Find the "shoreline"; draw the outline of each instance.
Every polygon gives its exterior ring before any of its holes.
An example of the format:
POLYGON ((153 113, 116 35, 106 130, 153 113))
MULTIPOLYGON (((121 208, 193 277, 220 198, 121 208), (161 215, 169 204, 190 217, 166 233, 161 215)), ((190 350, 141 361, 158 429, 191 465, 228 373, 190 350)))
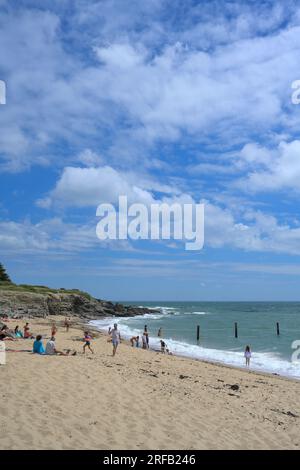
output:
MULTIPOLYGON (((265 376, 279 378, 298 383, 300 383, 300 375, 298 378, 290 375, 286 375, 281 373, 272 372, 267 370, 251 368, 248 369, 244 366, 239 366, 220 361, 209 359, 195 357, 174 352, 173 351, 172 356, 189 359, 194 361, 198 361, 202 363, 205 363, 221 367, 225 367, 231 369, 243 371, 247 373, 253 373, 265 376)), ((86 325, 92 330, 107 336, 107 331, 103 328, 104 329, 99 329, 87 322, 86 325)), ((111 319, 113 324, 113 320, 119 320, 119 317, 112 317, 109 316, 105 317, 100 320, 107 320, 111 319)), ((160 352, 159 350, 149 347, 148 352, 160 352)), ((129 340, 127 337, 124 341, 131 347, 129 340)), ((98 320, 89 320, 93 322, 98 320)), ((165 338, 166 342, 169 339, 165 338)), ((139 347, 138 350, 143 348, 139 347)), ((123 317, 126 318, 131 318, 129 317, 123 317)), ((300 363, 299 366, 300 369, 300 363)))

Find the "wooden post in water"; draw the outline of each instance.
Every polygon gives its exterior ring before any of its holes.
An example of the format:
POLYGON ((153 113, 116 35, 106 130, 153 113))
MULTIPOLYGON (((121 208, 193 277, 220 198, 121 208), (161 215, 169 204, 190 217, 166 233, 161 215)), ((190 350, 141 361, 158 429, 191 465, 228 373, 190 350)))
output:
POLYGON ((277 336, 280 336, 280 329, 279 322, 277 322, 276 326, 277 332, 277 336))
POLYGON ((238 338, 238 325, 236 321, 235 324, 235 338, 238 338))
POLYGON ((201 340, 200 339, 200 325, 197 325, 197 341, 201 340))

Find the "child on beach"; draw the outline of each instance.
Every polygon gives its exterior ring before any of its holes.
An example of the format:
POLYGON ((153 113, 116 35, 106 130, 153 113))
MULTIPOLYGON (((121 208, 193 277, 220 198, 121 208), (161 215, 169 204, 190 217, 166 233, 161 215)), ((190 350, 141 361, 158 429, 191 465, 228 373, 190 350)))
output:
POLYGON ((139 336, 134 336, 130 339, 131 345, 133 347, 139 347, 139 336))
POLYGON ((85 330, 84 335, 84 339, 85 343, 83 347, 83 352, 85 355, 85 350, 87 346, 88 348, 92 353, 93 355, 94 353, 93 349, 92 349, 90 344, 91 344, 92 337, 87 330, 86 332, 85 330))
POLYGON ((164 353, 166 352, 167 345, 166 344, 163 340, 160 340, 161 348, 161 352, 164 353))
POLYGON ((119 332, 117 323, 115 323, 113 328, 110 333, 111 337, 112 337, 113 351, 113 356, 115 356, 117 349, 118 345, 121 341, 121 339, 120 332, 119 332))
POLYGON ((66 332, 70 331, 69 330, 70 324, 70 319, 66 317, 64 323, 65 329, 66 327, 66 332))
POLYGON ((249 345, 247 345, 245 349, 244 358, 245 356, 246 363, 246 367, 250 367, 251 351, 251 349, 249 345))

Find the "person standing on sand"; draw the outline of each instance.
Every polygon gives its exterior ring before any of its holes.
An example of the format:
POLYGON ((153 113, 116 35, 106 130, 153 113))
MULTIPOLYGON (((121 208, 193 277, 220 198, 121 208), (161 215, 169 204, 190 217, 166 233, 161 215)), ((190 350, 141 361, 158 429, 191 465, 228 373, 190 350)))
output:
POLYGON ((51 337, 54 337, 56 335, 57 331, 58 330, 55 322, 53 322, 51 329, 51 337))
POLYGON ((115 356, 117 349, 118 346, 121 341, 121 339, 120 332, 119 332, 117 323, 115 323, 113 328, 110 333, 111 337, 112 337, 113 351, 113 356, 115 356))
POLYGON ((145 336, 146 340, 146 348, 144 349, 149 349, 149 337, 148 328, 146 324, 144 327, 144 331, 143 336, 145 336))
POLYGON ((87 346, 88 348, 92 353, 93 355, 94 353, 94 352, 90 345, 91 343, 92 337, 87 330, 86 332, 85 330, 84 335, 84 339, 85 343, 83 347, 83 352, 85 355, 85 350, 87 346))
POLYGON ((251 353, 251 349, 249 345, 247 345, 245 349, 244 358, 245 356, 246 363, 246 367, 250 367, 250 363, 251 355, 252 355, 251 353))
POLYGON ((147 336, 145 335, 145 331, 142 336, 142 349, 147 349, 147 336))
POLYGON ((66 317, 65 320, 64 325, 66 329, 66 333, 67 332, 69 331, 70 323, 70 319, 66 317))

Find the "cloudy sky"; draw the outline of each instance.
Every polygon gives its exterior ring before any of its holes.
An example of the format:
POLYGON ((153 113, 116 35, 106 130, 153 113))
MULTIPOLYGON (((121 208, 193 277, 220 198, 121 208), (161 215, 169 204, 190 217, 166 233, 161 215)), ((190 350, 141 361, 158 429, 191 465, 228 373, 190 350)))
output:
POLYGON ((265 1, 119 0, 22 0, 0 0, 0 79, 6 81, 6 105, 0 105, 0 259, 7 267, 15 282, 82 288, 101 298, 132 300, 300 300, 300 107, 292 103, 292 83, 300 78, 300 2, 291 0, 265 1), (183 244, 170 241, 99 241, 96 236, 96 207, 103 202, 117 203, 119 194, 127 194, 130 202, 205 202, 205 247, 199 252, 185 252, 183 244))

